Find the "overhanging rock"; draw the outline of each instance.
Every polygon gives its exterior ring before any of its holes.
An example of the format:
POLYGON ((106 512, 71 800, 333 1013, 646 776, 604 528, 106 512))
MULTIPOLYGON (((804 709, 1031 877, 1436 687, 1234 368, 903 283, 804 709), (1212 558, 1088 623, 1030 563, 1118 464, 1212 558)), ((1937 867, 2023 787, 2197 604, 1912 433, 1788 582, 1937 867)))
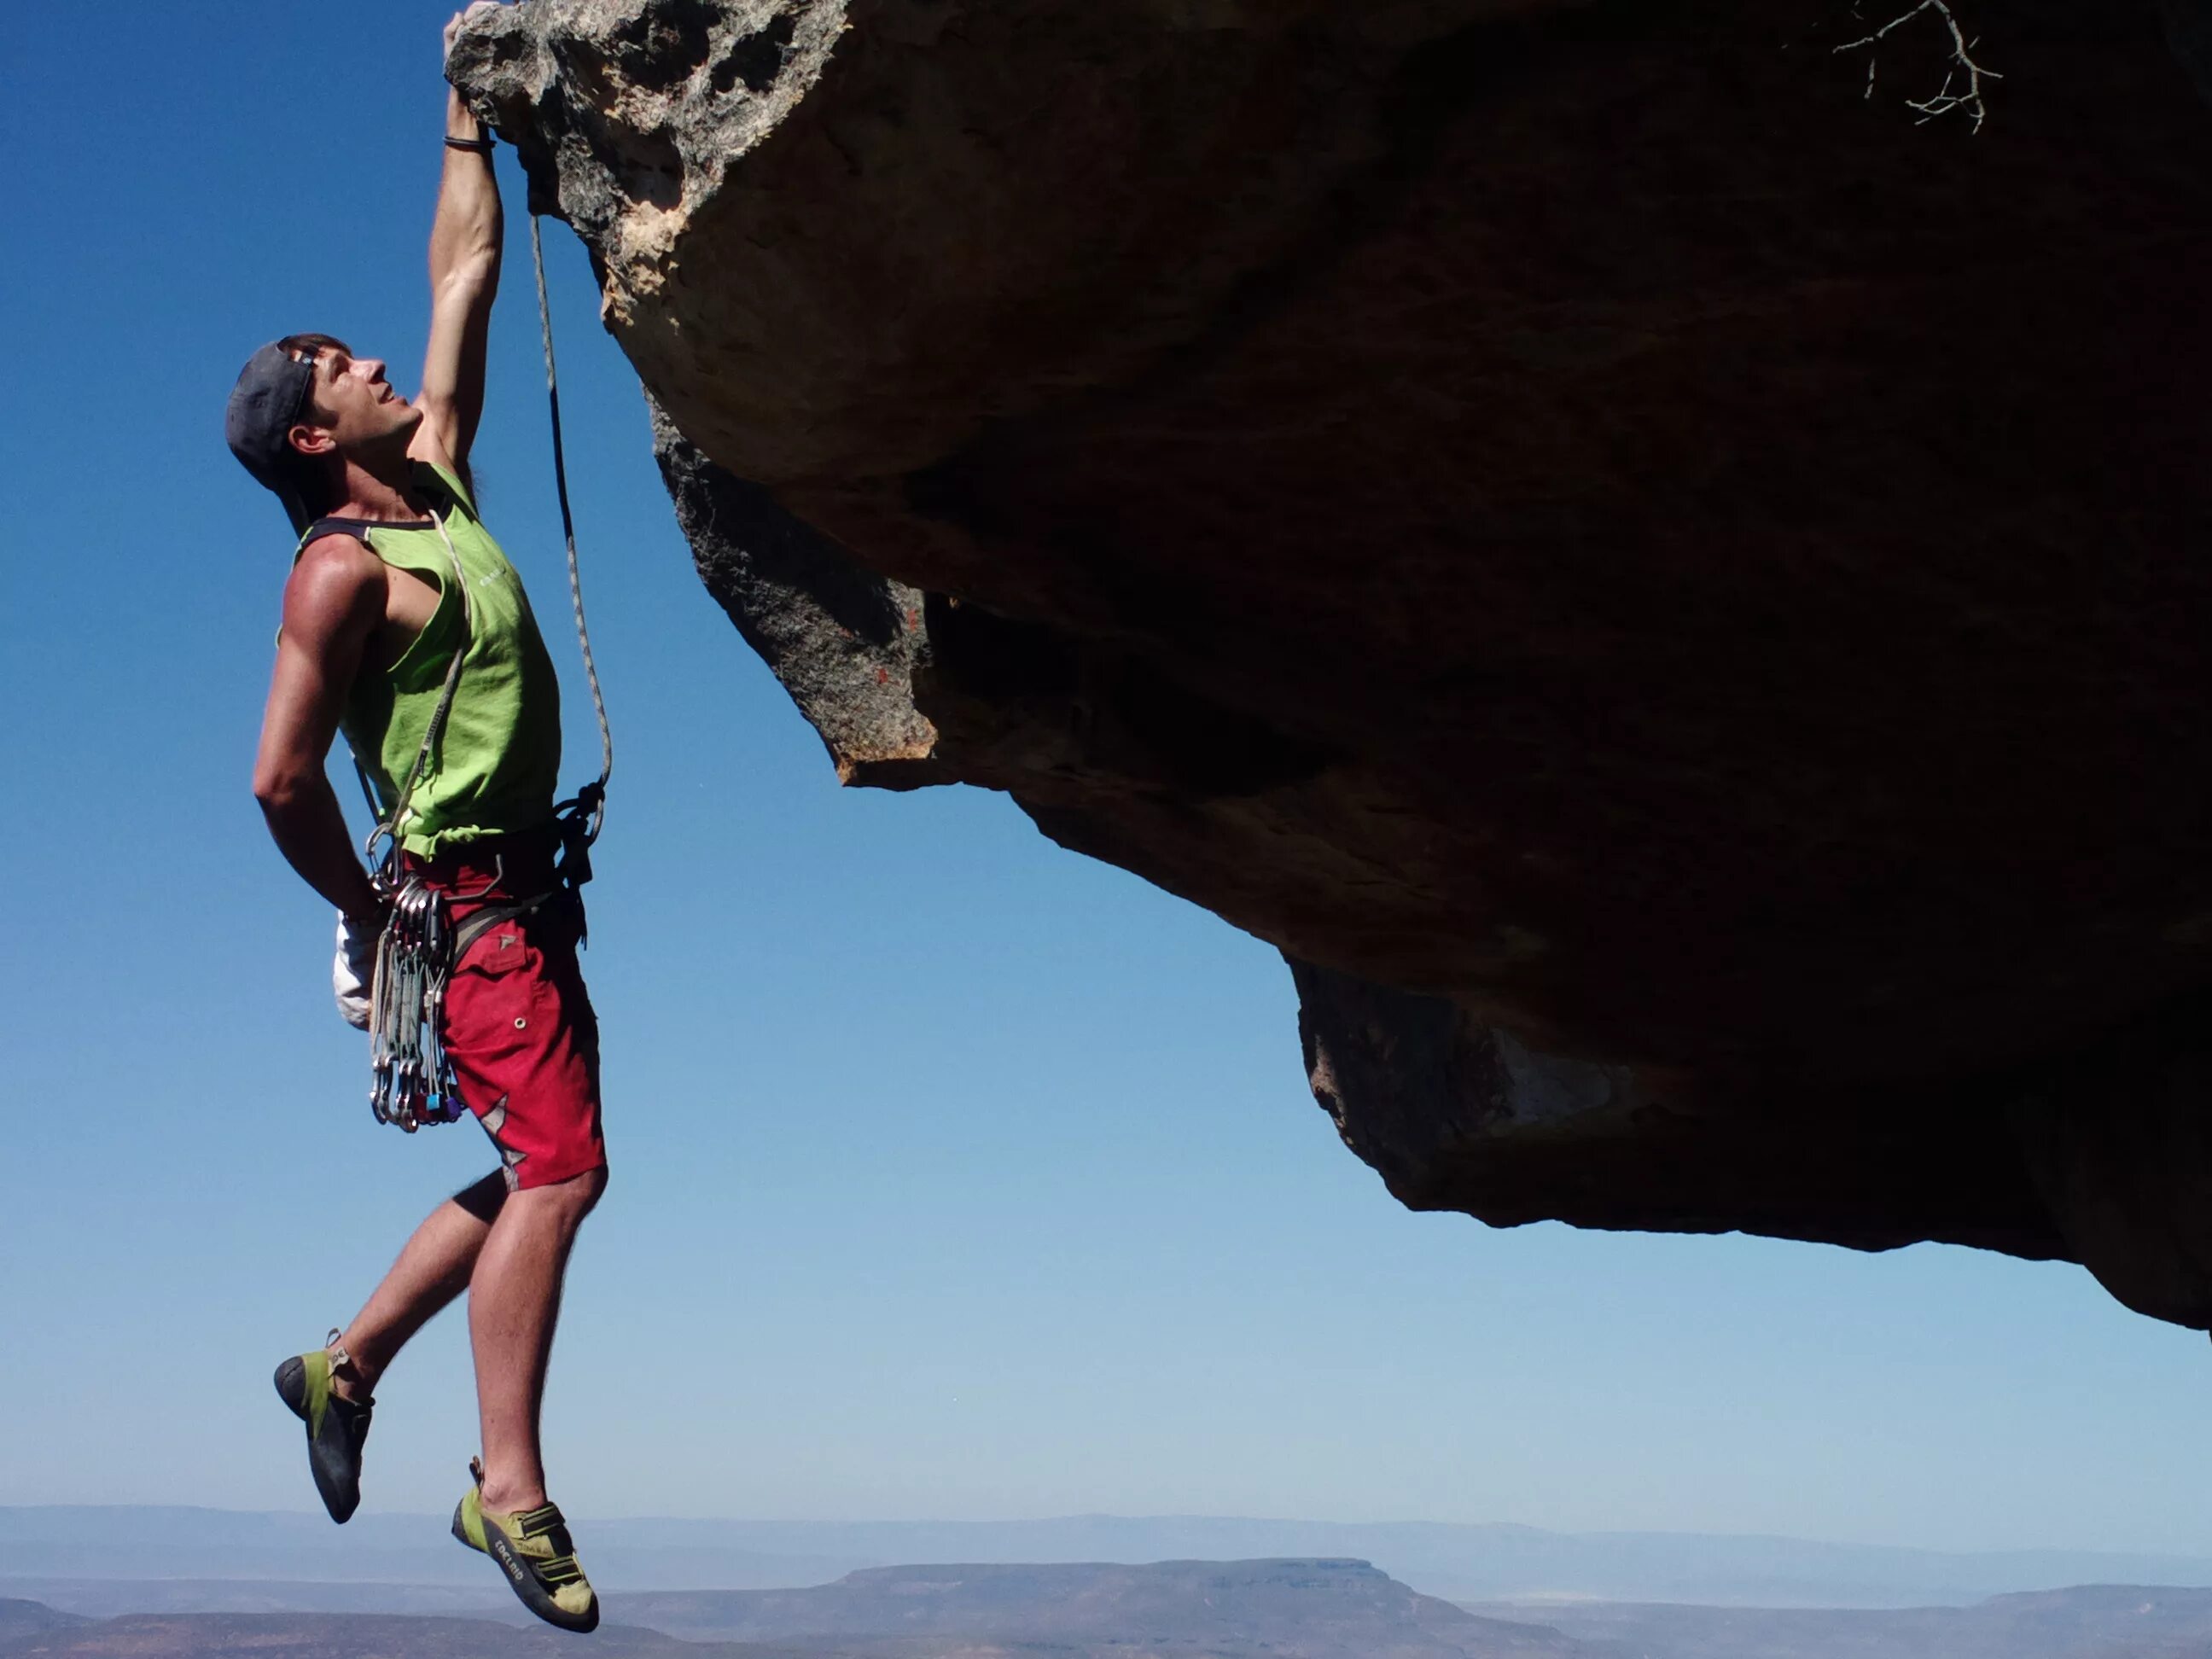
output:
POLYGON ((1912 106, 1965 85, 1942 9, 1832 0, 529 0, 465 32, 451 67, 593 252, 611 329, 665 415, 659 446, 704 575, 859 782, 972 781, 1008 790, 1055 840, 1127 866, 1281 946, 1295 963, 1316 1092, 1404 1200, 1511 1222, 1759 1231, 1879 1249, 1927 1237, 2086 1261, 2131 1306, 2212 1325, 2212 1164, 2193 1030, 2212 951, 2210 471, 2212 126, 2173 51, 2201 40, 2182 1, 1956 0, 1987 99, 1922 125, 1912 106))

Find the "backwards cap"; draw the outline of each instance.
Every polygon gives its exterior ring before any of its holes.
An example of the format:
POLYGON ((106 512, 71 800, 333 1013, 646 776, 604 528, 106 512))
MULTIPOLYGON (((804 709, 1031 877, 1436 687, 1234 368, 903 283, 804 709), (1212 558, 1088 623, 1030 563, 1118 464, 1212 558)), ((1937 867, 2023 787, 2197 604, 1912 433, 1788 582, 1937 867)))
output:
POLYGON ((313 361, 300 362, 274 341, 257 349, 243 368, 230 395, 226 410, 225 435, 231 452, 257 481, 278 495, 296 532, 305 530, 308 517, 288 473, 289 432, 307 406, 313 377, 313 361))

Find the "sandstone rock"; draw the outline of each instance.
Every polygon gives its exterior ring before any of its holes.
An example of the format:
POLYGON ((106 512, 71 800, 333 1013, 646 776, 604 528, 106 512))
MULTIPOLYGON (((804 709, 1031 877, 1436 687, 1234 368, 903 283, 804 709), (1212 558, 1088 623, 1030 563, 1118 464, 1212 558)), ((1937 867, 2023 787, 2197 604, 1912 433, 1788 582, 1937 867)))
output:
POLYGON ((902 787, 953 779, 933 758, 935 731, 913 704, 912 672, 924 595, 868 571, 821 533, 776 508, 764 490, 714 465, 687 443, 648 398, 656 457, 703 581, 822 736, 843 781, 902 787))
POLYGON ((659 447, 705 574, 860 782, 973 781, 1010 791, 1049 835, 1203 902, 1293 957, 1317 1089, 1351 1143, 1407 1201, 1507 1221, 1755 1231, 1878 1248, 1930 1237, 2087 1261, 2118 1295, 2162 1317, 2212 1325, 2212 1248, 2197 1245, 2212 1152, 2183 1130, 2205 1090, 2185 1037, 2212 948, 2212 715, 2207 713, 2211 408, 2212 126, 2175 54, 2203 61, 2199 9, 2130 0, 1954 0, 1991 70, 1986 125, 1913 115, 1944 79, 1949 36, 1929 11, 1866 50, 1835 50, 1911 5, 1753 0, 530 0, 465 33, 451 67, 593 251, 610 326, 669 418, 659 447))

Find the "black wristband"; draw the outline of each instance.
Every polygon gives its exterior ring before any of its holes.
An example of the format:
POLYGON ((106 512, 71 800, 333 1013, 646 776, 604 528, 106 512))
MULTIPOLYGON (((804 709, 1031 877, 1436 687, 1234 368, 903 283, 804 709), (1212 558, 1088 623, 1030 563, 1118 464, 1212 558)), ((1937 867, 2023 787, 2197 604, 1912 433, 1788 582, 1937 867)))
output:
POLYGON ((489 155, 495 148, 495 141, 489 137, 469 139, 449 137, 444 139, 446 148, 489 155))

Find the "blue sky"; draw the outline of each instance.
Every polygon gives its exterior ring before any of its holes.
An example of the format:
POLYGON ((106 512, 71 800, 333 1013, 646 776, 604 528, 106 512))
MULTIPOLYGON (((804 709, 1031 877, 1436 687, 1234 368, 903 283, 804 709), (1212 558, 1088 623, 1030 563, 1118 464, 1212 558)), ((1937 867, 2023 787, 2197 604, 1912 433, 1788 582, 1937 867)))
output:
MULTIPOLYGON (((1592 1235, 1407 1214, 1340 1146, 1304 1087, 1288 975, 1272 950, 1124 873, 1055 849, 1006 800, 977 792, 841 793, 817 742, 696 583, 653 469, 635 380, 599 328, 581 249, 548 227, 578 527, 618 760, 586 965, 604 1018, 612 1189, 579 1249, 548 1412, 553 1492, 573 1514, 987 1518, 1103 1510, 1771 1532, 1958 1548, 2042 1545, 2212 1552, 2205 1430, 2212 1363, 2204 1339, 2126 1315, 2077 1270, 1925 1248, 1877 1258, 1768 1242, 1592 1235)), ((289 546, 281 517, 222 449, 221 403, 245 355, 276 333, 321 328, 382 356, 411 391, 426 320, 422 252, 439 162, 441 6, 118 5, 21 12, 0 52, 0 149, 15 159, 0 308, 0 627, 9 724, 1 982, 0 1500, 313 1508, 294 1425, 267 1389, 269 1368, 346 1317, 421 1212, 489 1164, 467 1126, 405 1138, 370 1122, 362 1045, 329 1006, 327 914, 269 846, 246 785, 289 546)), ((572 777, 589 773, 592 736, 559 604, 560 555, 518 173, 503 154, 511 240, 477 471, 488 516, 534 590, 568 680, 572 777)), ((460 1486, 474 1431, 459 1322, 448 1317, 386 1379, 366 1484, 374 1508, 436 1510, 460 1486)))

